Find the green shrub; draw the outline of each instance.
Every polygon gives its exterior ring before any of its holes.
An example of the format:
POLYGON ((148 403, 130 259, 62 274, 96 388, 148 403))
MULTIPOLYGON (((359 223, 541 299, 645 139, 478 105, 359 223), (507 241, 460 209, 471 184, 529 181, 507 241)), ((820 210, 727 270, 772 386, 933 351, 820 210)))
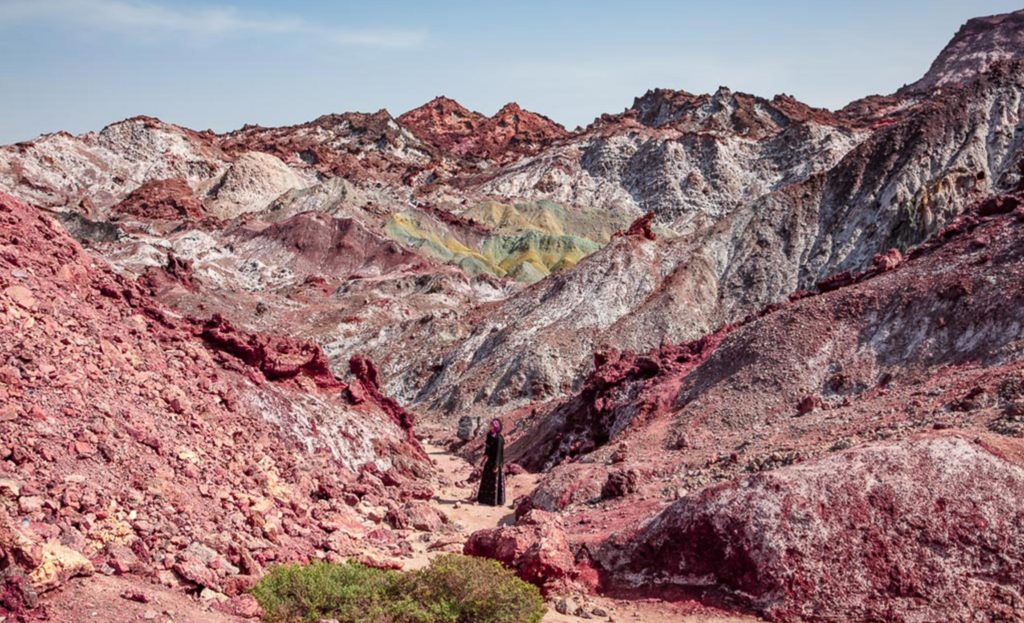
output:
POLYGON ((252 593, 265 611, 267 620, 283 622, 315 621, 325 618, 335 618, 341 621, 365 621, 375 623, 390 623, 397 620, 387 616, 397 592, 396 587, 398 576, 397 572, 380 570, 355 563, 333 564, 318 562, 306 566, 296 565, 275 566, 253 589, 252 593))
POLYGON ((354 562, 339 564, 284 565, 275 567, 252 589, 252 593, 264 610, 266 620, 275 623, 309 623, 324 619, 335 619, 342 623, 538 623, 546 610, 536 587, 521 580, 495 561, 450 554, 435 559, 427 568, 406 573, 376 569, 354 562))
POLYGON ((402 582, 404 592, 417 602, 429 608, 430 613, 437 612, 439 617, 430 621, 464 623, 539 623, 546 609, 537 587, 523 581, 495 560, 451 554, 435 558, 427 568, 406 574, 402 582))

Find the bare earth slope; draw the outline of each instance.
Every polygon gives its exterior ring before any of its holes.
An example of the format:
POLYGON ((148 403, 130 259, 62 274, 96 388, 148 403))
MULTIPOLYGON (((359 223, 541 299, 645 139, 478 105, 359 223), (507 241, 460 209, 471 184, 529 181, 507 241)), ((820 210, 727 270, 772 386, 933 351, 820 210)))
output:
MULTIPOLYGON (((0 336, 3 406, 0 418, 0 498, 3 526, 29 544, 13 550, 0 539, 6 592, 0 610, 35 605, 36 594, 58 586, 76 559, 78 572, 105 571, 149 577, 168 584, 237 594, 265 565, 278 561, 374 552, 355 541, 373 529, 373 523, 341 498, 351 486, 367 494, 376 490, 358 482, 361 471, 393 472, 400 481, 428 471, 418 448, 406 441, 406 433, 372 400, 353 405, 342 383, 333 377, 319 348, 282 339, 224 333, 220 341, 201 340, 197 326, 162 309, 140 286, 117 275, 82 250, 52 219, 8 196, 0 194, 0 297, 4 303, 0 336), (42 544, 44 567, 51 547, 61 556, 44 572, 36 556, 18 557, 42 544)), ((390 555, 386 544, 375 555, 390 555)))

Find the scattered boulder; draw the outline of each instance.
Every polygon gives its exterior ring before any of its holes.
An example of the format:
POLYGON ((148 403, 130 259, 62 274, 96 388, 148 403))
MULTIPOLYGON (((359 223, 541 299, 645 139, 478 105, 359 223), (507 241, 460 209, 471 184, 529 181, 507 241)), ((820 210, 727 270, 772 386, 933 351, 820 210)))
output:
POLYGON ((640 480, 639 475, 636 470, 628 469, 611 471, 606 481, 602 487, 601 494, 601 499, 610 499, 624 497, 638 491, 640 486, 640 480))
POLYGON ((43 593, 58 588, 68 580, 77 576, 86 576, 94 574, 94 569, 90 560, 80 553, 55 541, 49 541, 42 547, 42 559, 40 565, 33 570, 29 576, 33 586, 38 593, 43 593))
POLYGON ((109 544, 106 548, 106 562, 116 575, 122 575, 130 573, 141 565, 137 555, 130 548, 123 545, 113 544, 109 544))
POLYGON ((398 529, 411 529, 426 532, 435 532, 441 530, 449 520, 443 513, 427 502, 419 500, 413 500, 398 508, 389 510, 384 520, 392 527, 398 529))
POLYGON ((902 263, 904 258, 902 254, 898 248, 891 248, 884 253, 878 254, 874 256, 872 261, 874 268, 880 272, 886 272, 894 269, 902 263))
POLYGON ((843 271, 832 275, 816 283, 818 290, 823 293, 833 291, 851 285, 857 280, 851 271, 843 271))
POLYGON ((556 467, 546 474, 535 489, 519 504, 516 510, 517 517, 521 517, 534 509, 552 512, 560 511, 573 505, 597 500, 602 497, 603 488, 608 478, 607 468, 601 464, 591 463, 570 463, 556 467))
POLYGON ((53 539, 41 544, 34 533, 21 531, 0 504, 0 610, 16 612, 36 607, 39 595, 57 588, 73 577, 91 575, 94 571, 92 564, 85 556, 53 539))
POLYGON ((821 408, 824 404, 820 397, 812 395, 807 395, 797 404, 797 415, 803 415, 808 414, 816 409, 821 408))
POLYGON ((264 611, 252 595, 246 594, 241 594, 224 601, 218 601, 213 605, 213 609, 226 614, 237 617, 247 619, 258 619, 264 616, 264 611))
POLYGON ((990 216, 1002 214, 1008 214, 1013 211, 1020 205, 1020 201, 1018 197, 1013 195, 996 195, 981 202, 978 207, 978 213, 982 216, 990 216))
POLYGON ((470 441, 476 437, 480 428, 481 421, 481 417, 463 416, 458 420, 457 436, 460 441, 470 441))
POLYGON ((633 221, 626 231, 621 235, 629 237, 643 238, 652 241, 656 240, 656 235, 652 229, 651 225, 657 214, 652 211, 633 221))

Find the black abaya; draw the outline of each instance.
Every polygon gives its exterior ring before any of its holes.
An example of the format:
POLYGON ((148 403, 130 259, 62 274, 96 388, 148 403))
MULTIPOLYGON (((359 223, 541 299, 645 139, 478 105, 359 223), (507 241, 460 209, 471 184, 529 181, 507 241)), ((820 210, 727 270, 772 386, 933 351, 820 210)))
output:
POLYGON ((481 481, 477 499, 479 503, 494 506, 501 506, 505 504, 505 487, 503 463, 504 440, 500 433, 496 434, 488 433, 486 438, 485 451, 486 458, 481 477, 481 481))

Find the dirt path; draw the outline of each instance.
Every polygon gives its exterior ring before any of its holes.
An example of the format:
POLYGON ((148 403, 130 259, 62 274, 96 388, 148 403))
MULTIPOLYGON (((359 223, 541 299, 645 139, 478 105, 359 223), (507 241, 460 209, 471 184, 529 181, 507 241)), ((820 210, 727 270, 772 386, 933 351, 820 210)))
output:
POLYGON ((257 619, 245 619, 211 610, 212 602, 201 602, 178 590, 167 588, 133 576, 106 576, 97 574, 87 578, 81 578, 70 581, 58 592, 49 595, 43 602, 44 611, 35 613, 49 621, 73 623, 254 623, 257 619), (143 596, 145 603, 126 598, 127 594, 143 596))
MULTIPOLYGON (((423 445, 437 466, 438 478, 434 485, 436 494, 434 500, 457 529, 445 542, 450 542, 450 547, 430 549, 428 544, 414 543, 414 556, 407 560, 404 568, 411 569, 425 566, 434 557, 445 551, 461 551, 461 546, 472 532, 501 525, 510 525, 515 521, 512 500, 531 492, 540 477, 534 473, 509 476, 506 480, 506 497, 509 504, 504 507, 490 507, 476 504, 473 498, 476 492, 475 485, 465 484, 473 468, 469 463, 440 446, 428 442, 423 445)), ((590 606, 598 606, 611 614, 607 620, 626 622, 655 623, 757 623, 760 619, 749 617, 713 616, 693 613, 693 604, 672 604, 657 600, 622 601, 598 597, 587 597, 590 606)), ((544 623, 577 623, 585 619, 575 616, 558 614, 552 605, 543 620, 544 623)), ((592 620, 602 620, 595 616, 592 620)))

